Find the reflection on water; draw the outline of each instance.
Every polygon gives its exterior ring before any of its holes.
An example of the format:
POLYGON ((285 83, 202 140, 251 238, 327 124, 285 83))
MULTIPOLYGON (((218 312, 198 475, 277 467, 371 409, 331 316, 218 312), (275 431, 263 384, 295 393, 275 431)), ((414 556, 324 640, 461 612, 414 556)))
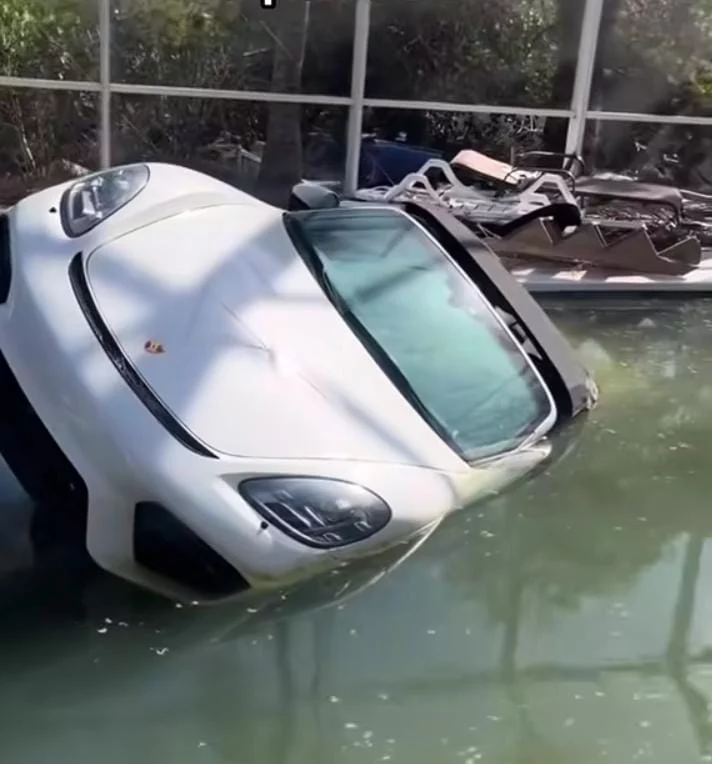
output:
POLYGON ((712 597, 706 596, 712 573, 712 341, 712 307, 645 304, 634 310, 622 305, 604 312, 551 310, 596 373, 603 399, 567 457, 535 480, 447 521, 420 549, 373 585, 367 586, 398 555, 321 578, 296 591, 219 608, 177 608, 102 576, 69 553, 43 553, 35 562, 21 524, 29 509, 8 483, 0 527, 0 687, 2 760, 16 764, 155 764, 359 764, 363 762, 542 764, 585 764, 602 761, 685 762, 712 760, 712 597))

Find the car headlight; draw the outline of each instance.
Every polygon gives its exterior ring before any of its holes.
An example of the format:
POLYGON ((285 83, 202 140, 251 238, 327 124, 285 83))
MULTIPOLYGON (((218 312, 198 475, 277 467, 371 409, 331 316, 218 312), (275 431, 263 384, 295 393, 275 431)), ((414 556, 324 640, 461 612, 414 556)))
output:
POLYGON ((70 187, 64 194, 61 204, 61 215, 63 227, 68 236, 75 237, 85 234, 136 197, 143 190, 149 179, 150 173, 147 165, 132 165, 112 169, 85 177, 70 187))
POLYGON ((245 480, 239 484, 239 492, 262 516, 288 535, 306 545, 319 548, 335 548, 363 540, 376 533, 388 523, 391 517, 391 509, 381 498, 360 485, 334 479, 303 477, 266 477, 245 480))

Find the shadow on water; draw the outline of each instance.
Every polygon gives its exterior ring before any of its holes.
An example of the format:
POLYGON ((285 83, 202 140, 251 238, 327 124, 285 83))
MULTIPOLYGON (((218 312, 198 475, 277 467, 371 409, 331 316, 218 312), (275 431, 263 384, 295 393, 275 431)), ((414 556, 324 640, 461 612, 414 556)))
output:
MULTIPOLYGON (((599 684, 616 675, 632 675, 642 685, 652 678, 665 680, 676 694, 693 734, 698 757, 712 760, 712 726, 709 713, 711 695, 700 690, 692 679, 696 668, 709 666, 710 649, 691 652, 692 632, 704 584, 700 580, 711 534, 709 448, 712 420, 712 348, 709 341, 712 312, 705 304, 680 305, 654 301, 630 307, 619 304, 601 313, 580 307, 575 313, 555 308, 551 311, 596 373, 602 388, 602 403, 570 464, 555 467, 546 480, 530 486, 523 492, 491 502, 490 511, 456 521, 472 526, 471 531, 492 540, 476 561, 464 561, 467 571, 450 570, 451 579, 468 588, 473 599, 483 604, 491 621, 502 625, 498 671, 471 677, 474 682, 496 682, 508 687, 511 704, 519 710, 521 728, 528 740, 522 761, 561 761, 550 748, 539 758, 533 753, 538 747, 525 700, 527 686, 552 683, 599 684), (663 599, 653 604, 651 625, 660 647, 646 650, 643 638, 628 647, 633 655, 594 661, 532 661, 523 648, 534 619, 551 633, 566 619, 561 615, 579 613, 595 598, 625 598, 648 572, 675 561, 673 579, 680 578, 666 612, 663 599)), ((648 743, 637 748, 634 758, 657 759, 648 743)), ((614 616, 630 617, 625 605, 617 601, 611 606, 614 616)), ((600 637, 619 639, 626 635, 617 630, 600 637)))
MULTIPOLYGON (((288 761, 295 734, 294 706, 304 700, 295 683, 295 620, 323 611, 310 628, 313 653, 310 695, 314 695, 314 725, 321 725, 321 661, 331 648, 328 611, 344 604, 385 577, 418 549, 423 539, 392 549, 365 562, 337 569, 299 585, 267 594, 246 595, 229 604, 207 607, 180 605, 135 588, 98 569, 71 536, 59 534, 51 544, 34 531, 43 508, 33 505, 5 472, 0 478, 3 491, 1 552, 4 566, 0 580, 0 709, 0 751, 16 751, 10 760, 45 761, 51 750, 53 761, 76 761, 76 741, 98 747, 102 734, 94 738, 86 728, 97 713, 96 703, 119 707, 119 717, 131 726, 126 732, 138 745, 137 751, 152 749, 149 730, 163 723, 152 706, 174 701, 171 691, 176 664, 191 662, 194 651, 205 651, 205 687, 197 688, 199 694, 224 679, 221 668, 211 662, 209 651, 245 647, 263 664, 260 676, 241 670, 244 655, 231 656, 229 661, 241 699, 218 700, 208 692, 200 699, 212 722, 230 729, 242 702, 249 704, 248 719, 259 705, 259 693, 269 685, 275 729, 257 744, 265 761, 288 761), (65 751, 53 749, 58 737, 68 746, 65 751), (43 726, 39 737, 31 730, 36 724, 43 726)), ((126 761, 127 749, 120 745, 118 751, 102 754, 104 761, 126 761)), ((321 761, 324 752, 317 745, 312 761, 321 761)), ((191 741, 191 757, 197 744, 191 741)))
POLYGON ((317 764, 385 761, 521 764, 712 760, 712 601, 705 593, 712 571, 709 446, 712 441, 712 307, 651 304, 644 308, 553 312, 598 377, 602 399, 568 455, 538 477, 450 519, 414 554, 341 569, 289 591, 213 608, 176 607, 102 574, 70 549, 34 550, 27 538, 31 506, 8 487, 2 522, 0 598, 0 753, 12 764, 136 763, 317 764))

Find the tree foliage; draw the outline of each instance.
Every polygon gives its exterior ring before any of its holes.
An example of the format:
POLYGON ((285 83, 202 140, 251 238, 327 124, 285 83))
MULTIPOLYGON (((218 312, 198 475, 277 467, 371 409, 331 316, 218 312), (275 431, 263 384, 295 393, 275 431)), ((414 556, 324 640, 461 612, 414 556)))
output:
MULTIPOLYGON (((372 98, 565 108, 570 105, 584 0, 373 0, 366 95, 372 98)), ((279 88, 279 78, 290 72, 289 91, 345 96, 349 94, 355 0, 282 0, 282 6, 310 5, 305 41, 296 40, 281 23, 285 13, 261 10, 256 0, 112 0, 112 81, 118 82, 264 91, 279 88), (305 52, 300 65, 289 66, 300 43, 305 52)), ((698 115, 708 113, 712 96, 712 0, 606 0, 594 81, 593 106, 602 109, 698 115)), ((142 157, 190 159, 218 140, 259 150, 275 111, 258 102, 201 99, 115 96, 113 102, 114 157, 119 161, 142 157)), ((0 5, 0 74, 69 80, 98 80, 97 0, 5 0, 0 5)), ((89 93, 37 92, 5 89, 0 92, 0 174, 42 173, 55 158, 69 158, 91 166, 97 161, 97 98, 89 93)), ((366 111, 366 129, 377 129, 389 138, 405 132, 408 141, 436 146, 448 153, 468 144, 507 159, 512 148, 561 148, 566 121, 380 108, 366 111)), ((619 169, 639 160, 641 142, 657 157, 685 149, 684 162, 697 166, 702 159, 688 150, 691 139, 706 153, 707 135, 704 129, 661 129, 656 126, 613 123, 588 132, 588 146, 599 165, 619 169)), ((298 121, 304 143, 321 131, 342 148, 347 109, 282 108, 282 122, 272 120, 271 135, 285 137, 286 120, 298 121)))

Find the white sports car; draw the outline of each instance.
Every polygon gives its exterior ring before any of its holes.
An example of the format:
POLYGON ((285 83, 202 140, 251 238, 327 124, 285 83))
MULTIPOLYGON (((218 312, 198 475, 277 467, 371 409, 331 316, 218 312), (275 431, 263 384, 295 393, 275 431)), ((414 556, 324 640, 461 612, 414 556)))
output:
POLYGON ((91 555, 105 570, 176 599, 220 599, 251 587, 274 585, 427 535, 447 513, 518 478, 550 456, 549 433, 592 405, 596 388, 550 320, 488 250, 451 216, 418 204, 340 206, 332 193, 310 184, 295 187, 292 209, 284 212, 203 174, 167 164, 136 164, 102 172, 34 194, 0 216, 0 373, 4 420, 14 433, 5 458, 32 496, 57 508, 82 501, 87 506, 86 543, 91 555))

